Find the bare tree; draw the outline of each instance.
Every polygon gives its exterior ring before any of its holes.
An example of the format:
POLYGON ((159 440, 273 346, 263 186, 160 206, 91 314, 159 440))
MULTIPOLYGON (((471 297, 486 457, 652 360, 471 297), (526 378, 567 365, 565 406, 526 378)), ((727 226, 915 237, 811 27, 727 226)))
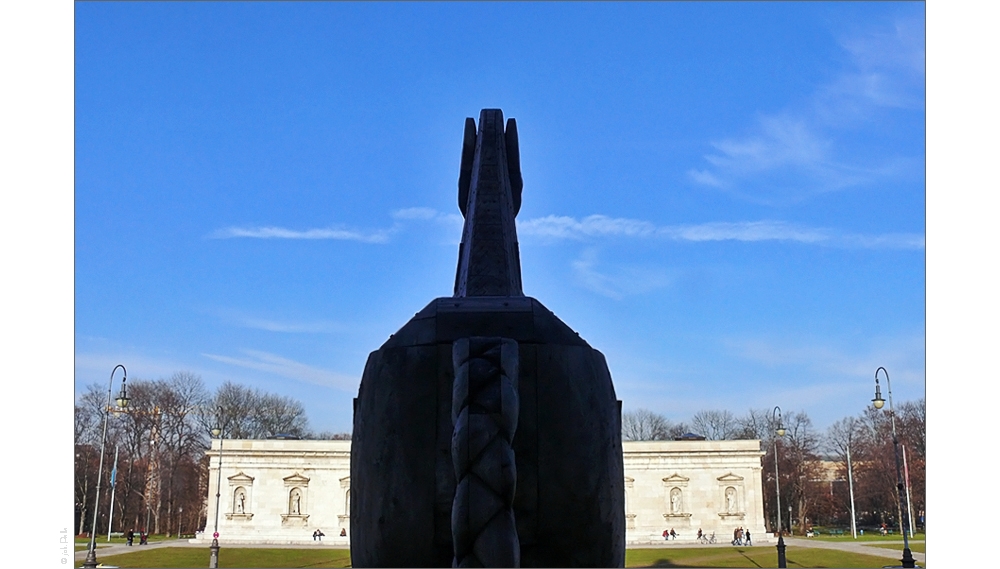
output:
POLYGON ((224 427, 226 438, 253 439, 261 439, 278 434, 288 434, 304 438, 308 432, 308 421, 302 404, 292 398, 263 392, 259 390, 226 381, 217 391, 213 400, 203 408, 201 420, 207 431, 219 419, 224 427), (222 407, 222 417, 217 419, 216 415, 218 407, 222 407))
POLYGON ((670 440, 673 426, 664 416, 645 409, 624 412, 622 416, 622 439, 628 441, 670 440))
POLYGON ((772 410, 762 409, 749 409, 747 413, 736 420, 736 428, 732 438, 746 440, 758 439, 762 441, 762 444, 770 444, 775 434, 776 425, 773 417, 772 410))
POLYGON ((352 434, 347 432, 336 433, 329 431, 322 431, 320 432, 309 432, 302 438, 314 440, 352 440, 352 434))
POLYGON ((200 376, 187 372, 177 372, 170 379, 156 382, 158 400, 162 416, 160 435, 162 452, 161 475, 165 493, 165 529, 168 536, 175 533, 177 508, 184 508, 184 488, 186 481, 182 475, 190 465, 196 464, 204 449, 207 437, 196 418, 197 412, 204 408, 209 398, 200 376), (179 503, 174 497, 180 496, 179 503))
POLYGON ((739 425, 733 413, 727 410, 703 410, 696 413, 691 420, 693 428, 709 440, 729 440, 734 439, 739 432, 739 425))
MULTIPOLYGON (((208 463, 205 456, 209 430, 217 423, 217 405, 223 406, 226 438, 261 438, 280 433, 303 437, 309 433, 304 407, 296 400, 230 383, 224 384, 213 397, 208 394, 200 377, 189 372, 176 372, 171 378, 150 381, 137 378, 129 380, 130 403, 126 411, 113 413, 108 425, 104 462, 110 466, 116 445, 120 450, 115 498, 115 526, 123 530, 139 529, 171 535, 200 522, 203 512, 208 463)), ((94 514, 93 496, 100 454, 100 439, 107 402, 106 388, 94 383, 78 397, 74 412, 74 436, 76 445, 75 499, 81 520, 94 514)), ((105 492, 97 506, 99 527, 107 527, 111 492, 105 492)), ((348 434, 327 434, 329 438, 349 438, 348 434)), ((111 467, 106 467, 102 478, 106 481, 111 467)))

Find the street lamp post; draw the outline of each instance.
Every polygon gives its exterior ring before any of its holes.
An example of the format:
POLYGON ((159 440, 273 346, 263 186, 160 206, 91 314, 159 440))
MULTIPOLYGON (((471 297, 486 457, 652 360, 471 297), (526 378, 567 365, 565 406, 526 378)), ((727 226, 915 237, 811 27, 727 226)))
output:
MULTIPOLYGON (((782 536, 780 494, 780 489, 778 469, 778 438, 775 436, 774 445, 775 467, 776 501, 776 510, 778 537, 777 549, 778 553, 778 567, 786 567, 785 550, 786 547, 782 536)), ((778 423, 775 432, 778 437, 783 437, 786 431, 782 423, 780 407, 776 406, 772 412, 772 423, 778 423)))
POLYGON ((881 396, 879 381, 879 371, 884 372, 889 396, 889 413, 892 431, 892 439, 894 447, 894 455, 897 474, 897 491, 900 508, 900 529, 903 536, 904 544, 903 555, 901 560, 903 568, 910 568, 915 567, 915 562, 908 544, 908 538, 905 528, 904 516, 908 515, 909 506, 904 489, 900 461, 899 441, 896 432, 889 374, 885 368, 880 366, 875 373, 876 394, 872 401, 875 408, 880 410, 884 405, 885 401, 881 396))
POLYGON ((91 535, 87 557, 83 564, 84 568, 92 569, 97 567, 96 548, 96 527, 100 493, 107 428, 111 407, 111 398, 114 374, 120 366, 123 371, 123 375, 121 391, 116 401, 118 407, 123 409, 127 407, 129 401, 126 392, 127 369, 119 363, 112 371, 109 381, 108 399, 105 409, 105 415, 103 428, 98 472, 91 535))
POLYGON ((851 512, 851 521, 852 537, 857 540, 857 531, 855 507, 852 469, 851 456, 851 442, 854 426, 853 419, 849 426, 848 438, 846 452, 847 450, 847 463, 851 512))
POLYGON ((214 526, 213 539, 210 548, 210 561, 209 568, 218 568, 218 556, 220 547, 218 540, 218 524, 220 504, 221 488, 221 466, 223 439, 223 429, 221 421, 223 410, 219 405, 216 426, 211 429, 212 437, 219 437, 219 454, 217 484, 215 521, 214 526))

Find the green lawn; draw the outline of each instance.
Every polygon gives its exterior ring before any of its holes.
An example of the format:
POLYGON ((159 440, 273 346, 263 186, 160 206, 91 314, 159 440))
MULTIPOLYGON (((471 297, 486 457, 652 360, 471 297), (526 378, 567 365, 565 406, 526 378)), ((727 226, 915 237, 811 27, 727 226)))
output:
MULTIPOLYGON (((820 534, 808 539, 816 539, 826 541, 845 541, 870 542, 887 541, 891 542, 902 541, 902 537, 898 534, 894 534, 883 536, 877 533, 867 533, 863 535, 858 535, 857 539, 852 537, 849 530, 845 534, 837 536, 826 534, 820 534)), ((926 537, 924 533, 920 532, 916 532, 911 540, 916 540, 923 541, 926 537)), ((794 536, 798 538, 803 536, 794 536)))
MULTIPOLYGON (((275 549, 253 548, 227 548, 221 550, 219 556, 219 568, 338 568, 350 566, 350 551, 345 549, 275 549)), ((105 565, 114 565, 125 568, 178 568, 207 567, 209 562, 209 548, 175 547, 160 548, 118 555, 100 557, 99 561, 105 565)))
MULTIPOLYGON (((626 567, 676 567, 709 568, 715 567, 730 568, 777 567, 777 552, 774 546, 747 547, 737 547, 682 549, 644 549, 626 550, 626 567)), ((879 568, 892 563, 891 559, 833 550, 804 548, 795 547, 786 549, 787 568, 800 567, 821 568, 825 567, 848 568, 879 568)))
MULTIPOLYGON (((626 552, 626 567, 737 567, 777 567, 777 554, 774 546, 754 547, 724 547, 661 549, 631 549, 626 552)), ((330 549, 292 549, 224 548, 220 553, 220 567, 239 568, 309 568, 350 567, 350 554, 348 550, 330 549)), ((112 556, 99 557, 102 564, 123 567, 146 567, 179 568, 208 566, 208 548, 166 547, 112 556)), ((800 548, 788 548, 786 558, 788 567, 878 568, 891 563, 890 559, 830 550, 800 548)))

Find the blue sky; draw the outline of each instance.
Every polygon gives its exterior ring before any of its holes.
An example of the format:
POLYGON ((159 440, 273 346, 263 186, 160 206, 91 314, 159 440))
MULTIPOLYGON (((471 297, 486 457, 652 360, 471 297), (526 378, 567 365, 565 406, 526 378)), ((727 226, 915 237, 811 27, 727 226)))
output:
POLYGON ((451 295, 462 221, 456 203, 463 119, 491 106, 518 120, 525 193, 518 219, 524 287, 606 355, 624 409, 644 407, 683 421, 700 409, 771 408, 807 411, 819 428, 862 409, 871 398, 874 368, 888 367, 896 402, 923 397, 925 386, 925 183, 924 4, 915 3, 632 3, 624 4, 78 3, 75 8, 75 378, 78 392, 122 362, 134 378, 156 379, 183 369, 200 374, 211 389, 228 379, 300 399, 315 430, 350 430, 351 407, 367 355, 434 297, 451 295))

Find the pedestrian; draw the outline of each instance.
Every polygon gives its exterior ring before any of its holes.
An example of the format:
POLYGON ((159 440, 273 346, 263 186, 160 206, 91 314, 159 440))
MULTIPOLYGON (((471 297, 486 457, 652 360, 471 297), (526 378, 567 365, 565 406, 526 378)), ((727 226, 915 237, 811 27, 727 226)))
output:
POLYGON ((134 531, 130 529, 126 534, 127 547, 128 546, 133 546, 134 535, 134 531))
POLYGON ((731 543, 734 547, 738 544, 739 530, 737 527, 735 530, 734 528, 734 538, 731 543))
POLYGON ((671 538, 674 540, 676 540, 677 535, 673 528, 671 528, 670 533, 671 538))
POLYGON ((340 537, 347 537, 347 535, 346 528, 342 528, 340 533, 340 537))
POLYGON ((751 538, 751 534, 748 528, 745 532, 745 537, 746 545, 748 546, 752 546, 751 538))
POLYGON ((741 525, 739 529, 738 528, 738 533, 737 542, 739 545, 743 545, 743 540, 744 530, 741 525))
POLYGON ((325 535, 321 530, 317 529, 316 532, 316 534, 317 540, 321 542, 322 541, 322 537, 325 535))
POLYGON ((140 530, 140 545, 147 545, 148 543, 148 537, 144 530, 140 530))
POLYGON ((669 531, 665 529, 662 534, 664 540, 668 540, 669 538, 669 531))
POLYGON ((697 535, 697 539, 699 539, 700 540, 703 536, 703 532, 701 528, 699 528, 697 535))
POLYGON ((319 530, 317 528, 312 535, 313 540, 316 541, 317 541, 318 535, 319 530))

